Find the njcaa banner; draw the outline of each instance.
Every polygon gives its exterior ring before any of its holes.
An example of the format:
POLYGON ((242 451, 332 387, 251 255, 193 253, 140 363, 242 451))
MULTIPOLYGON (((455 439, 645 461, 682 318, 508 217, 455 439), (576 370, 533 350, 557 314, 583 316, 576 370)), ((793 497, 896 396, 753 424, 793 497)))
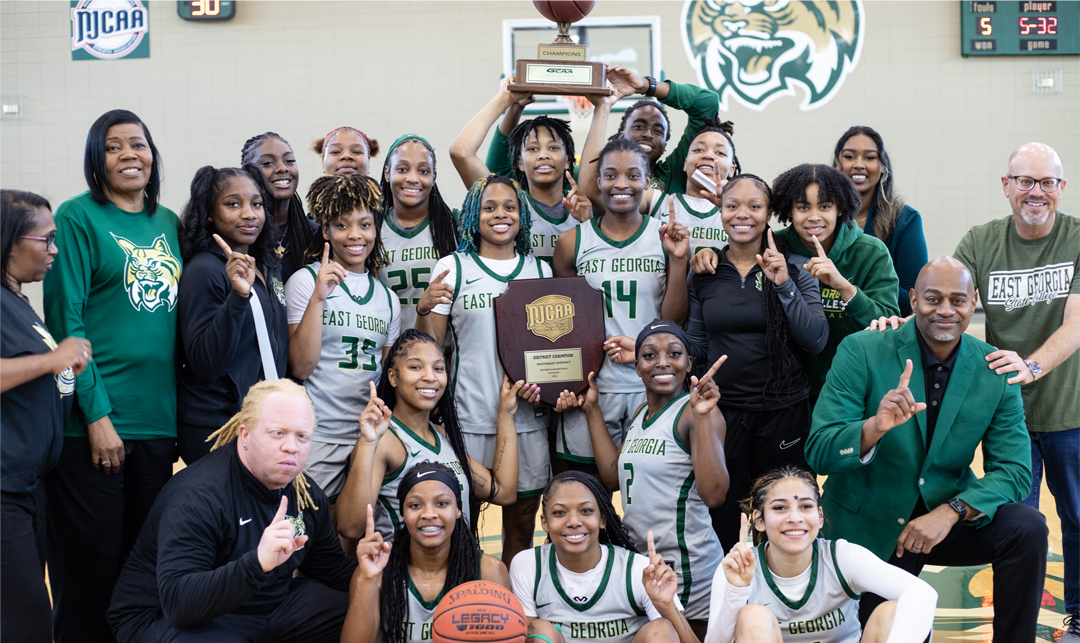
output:
POLYGON ((801 87, 805 93, 800 108, 805 111, 818 108, 831 100, 858 63, 863 44, 865 15, 862 0, 830 1, 763 0, 687 0, 683 6, 681 22, 684 47, 688 59, 697 72, 699 83, 719 93, 721 109, 727 110, 729 95, 750 109, 760 111, 777 98, 796 95, 796 87, 801 87))
POLYGON ((71 0, 71 40, 72 60, 106 60, 124 58, 149 58, 150 50, 148 27, 148 4, 140 0, 71 0))

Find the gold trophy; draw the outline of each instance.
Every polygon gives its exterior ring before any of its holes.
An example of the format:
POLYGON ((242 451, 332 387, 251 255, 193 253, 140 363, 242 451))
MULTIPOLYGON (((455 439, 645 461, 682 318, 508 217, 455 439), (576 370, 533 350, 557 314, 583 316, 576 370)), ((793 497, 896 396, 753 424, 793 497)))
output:
POLYGON ((588 46, 573 43, 569 31, 572 24, 584 18, 593 8, 596 0, 534 0, 534 4, 543 16, 557 23, 559 33, 553 43, 538 45, 538 59, 520 59, 516 61, 515 82, 508 87, 510 91, 546 95, 609 95, 613 92, 606 86, 605 64, 598 62, 588 62, 588 46))

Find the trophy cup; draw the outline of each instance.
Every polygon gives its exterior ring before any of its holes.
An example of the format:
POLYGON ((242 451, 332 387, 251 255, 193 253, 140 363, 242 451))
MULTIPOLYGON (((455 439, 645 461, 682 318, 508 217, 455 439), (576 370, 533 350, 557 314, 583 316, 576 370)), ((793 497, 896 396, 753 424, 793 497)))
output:
POLYGON ((516 61, 515 83, 509 85, 509 91, 546 95, 609 95, 613 92, 606 86, 605 64, 598 62, 588 62, 588 46, 573 43, 569 33, 570 25, 583 18, 592 10, 595 0, 534 0, 534 5, 544 17, 557 23, 559 34, 553 43, 538 45, 538 59, 520 59, 516 61))

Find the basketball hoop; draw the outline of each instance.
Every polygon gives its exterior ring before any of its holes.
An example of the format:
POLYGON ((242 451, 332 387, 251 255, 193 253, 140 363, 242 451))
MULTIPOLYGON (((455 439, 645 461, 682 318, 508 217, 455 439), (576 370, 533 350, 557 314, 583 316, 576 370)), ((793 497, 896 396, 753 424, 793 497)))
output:
POLYGON ((591 124, 591 119, 594 109, 593 105, 585 96, 558 96, 557 100, 565 106, 568 111, 570 117, 571 129, 577 134, 584 135, 588 130, 591 124))

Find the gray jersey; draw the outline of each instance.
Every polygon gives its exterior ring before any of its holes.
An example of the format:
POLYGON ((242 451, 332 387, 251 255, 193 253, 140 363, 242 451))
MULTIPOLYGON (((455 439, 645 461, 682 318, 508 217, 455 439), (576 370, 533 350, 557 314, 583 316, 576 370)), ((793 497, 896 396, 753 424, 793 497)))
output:
MULTIPOLYGON (((605 309, 605 330, 607 337, 621 334, 634 339, 646 324, 661 317, 661 307, 666 290, 666 254, 659 236, 659 220, 644 216, 640 229, 626 240, 617 242, 610 239, 601 231, 598 219, 592 219, 578 227, 574 264, 578 275, 584 276, 591 287, 603 293, 605 309)), ((605 353, 604 364, 596 378, 600 393, 630 393, 642 391, 643 385, 632 364, 613 364, 605 353)))
POLYGON ((678 594, 688 619, 708 619, 712 579, 724 554, 713 527, 708 509, 698 494, 689 446, 678 437, 676 425, 689 400, 689 394, 683 394, 646 420, 647 406, 642 406, 635 415, 620 451, 618 466, 624 526, 639 549, 646 550, 647 533, 652 530, 656 550, 676 573, 679 585, 678 594))
POLYGON ((578 225, 578 221, 563 207, 561 203, 555 206, 547 206, 535 201, 526 190, 527 204, 531 214, 531 244, 534 255, 550 264, 552 260, 555 244, 562 233, 578 225))
MULTIPOLYGON (((381 374, 382 349, 397 338, 397 304, 389 290, 369 273, 354 275, 350 273, 346 280, 339 284, 328 297, 323 307, 321 353, 316 368, 303 384, 315 408, 317 423, 314 439, 319 442, 353 445, 359 434, 358 418, 367 404, 370 392, 369 382, 377 382, 381 374), (365 292, 352 292, 366 286, 365 292)), ((298 301, 290 302, 290 323, 299 323, 293 308, 304 309, 315 285, 320 263, 313 263, 298 270, 288 281, 286 296, 298 301)))
POLYGON ((392 219, 391 213, 387 213, 383 220, 381 231, 382 240, 391 264, 381 269, 379 279, 386 286, 398 297, 401 310, 401 326, 402 330, 415 328, 416 306, 432 277, 432 271, 439 257, 433 243, 429 220, 425 219, 423 223, 408 231, 403 230, 392 219))
MULTIPOLYGON (((496 434, 498 405, 504 373, 496 346, 496 325, 493 300, 507 290, 509 282, 516 279, 532 279, 551 276, 551 268, 535 256, 520 255, 516 269, 504 277, 490 270, 478 255, 455 253, 456 273, 449 323, 453 347, 453 360, 450 383, 456 398, 460 425, 463 431, 476 434, 496 434)), ((547 428, 547 415, 537 417, 536 408, 522 401, 518 406, 515 423, 518 434, 547 428)))
MULTIPOLYGON (((690 233, 690 246, 691 256, 703 248, 721 248, 728 243, 727 235, 722 225, 720 209, 706 199, 677 193, 675 197, 676 220, 686 226, 690 233)), ((669 212, 667 202, 670 195, 656 192, 650 210, 650 215, 656 218, 663 224, 668 224, 669 212)))
POLYGON ((607 643, 630 643, 649 619, 644 606, 637 604, 632 587, 641 582, 640 576, 635 579, 632 572, 634 553, 610 544, 601 545, 607 548, 606 565, 602 579, 593 596, 569 597, 560 582, 557 569, 555 549, 550 543, 534 548, 535 580, 533 594, 537 617, 562 626, 562 633, 566 643, 593 641, 603 641, 607 643))
POLYGON ((415 464, 426 461, 442 463, 454 471, 459 481, 462 503, 462 510, 467 522, 471 525, 471 518, 469 498, 470 491, 463 467, 451 444, 439 432, 434 425, 429 425, 434 436, 434 444, 430 444, 419 437, 408 427, 392 416, 389 429, 403 444, 408 455, 403 463, 395 471, 387 473, 383 480, 379 493, 379 507, 376 513, 376 528, 386 540, 392 540, 394 532, 402 521, 397 494, 401 479, 415 464))
POLYGON ((768 606, 778 620, 784 643, 858 643, 862 635, 859 619, 859 595, 853 593, 839 570, 836 558, 836 542, 818 538, 814 544, 811 575, 804 595, 793 602, 778 588, 766 563, 766 541, 760 544, 756 552, 756 564, 748 603, 768 606))

